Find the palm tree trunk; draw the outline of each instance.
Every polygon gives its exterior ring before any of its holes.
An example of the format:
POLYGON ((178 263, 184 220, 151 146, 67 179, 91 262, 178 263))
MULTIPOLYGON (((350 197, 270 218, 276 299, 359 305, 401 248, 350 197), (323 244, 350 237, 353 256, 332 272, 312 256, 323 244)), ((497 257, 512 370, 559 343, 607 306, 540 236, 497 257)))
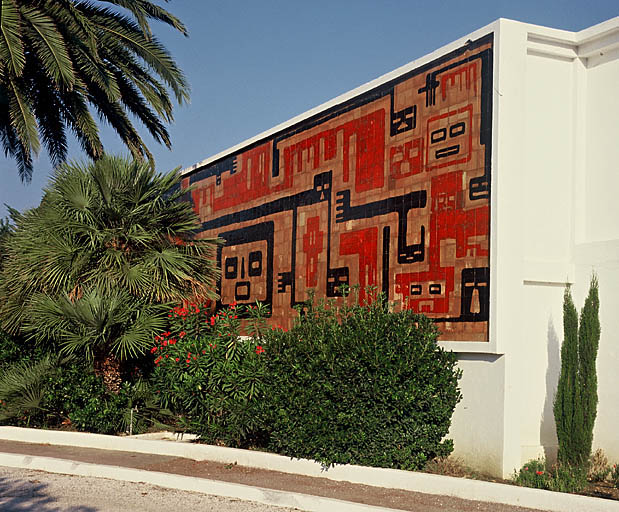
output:
POLYGON ((118 394, 121 388, 122 383, 121 368, 121 363, 113 354, 104 352, 102 353, 95 354, 94 363, 94 371, 97 376, 102 377, 104 385, 107 391, 112 394, 118 394))

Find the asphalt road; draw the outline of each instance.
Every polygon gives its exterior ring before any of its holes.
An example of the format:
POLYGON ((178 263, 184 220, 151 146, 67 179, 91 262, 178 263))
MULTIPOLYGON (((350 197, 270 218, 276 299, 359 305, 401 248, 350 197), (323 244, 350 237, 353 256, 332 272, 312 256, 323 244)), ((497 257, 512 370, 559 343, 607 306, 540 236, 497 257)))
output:
POLYGON ((171 489, 166 489, 150 485, 95 478, 52 474, 37 471, 0 467, 0 510, 4 512, 137 512, 164 512, 188 510, 238 512, 290 512, 292 509, 264 505, 256 503, 171 489))

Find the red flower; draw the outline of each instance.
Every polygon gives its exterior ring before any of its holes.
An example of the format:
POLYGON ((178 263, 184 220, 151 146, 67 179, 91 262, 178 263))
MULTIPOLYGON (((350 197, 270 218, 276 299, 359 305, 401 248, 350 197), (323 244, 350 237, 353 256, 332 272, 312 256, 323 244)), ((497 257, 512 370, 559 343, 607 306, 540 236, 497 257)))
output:
POLYGON ((155 346, 156 347, 151 347, 153 348, 149 351, 152 353, 155 353, 156 352, 158 348, 155 346))
POLYGON ((541 471, 536 471, 537 476, 538 475, 541 475, 545 472, 541 471))
POLYGON ((186 335, 186 332, 185 331, 182 331, 179 333, 179 337, 182 338, 186 335))
POLYGON ((215 325, 215 317, 211 316, 210 321, 210 325, 213 326, 215 325))
POLYGON ((265 352, 265 350, 261 345, 257 345, 255 350, 256 354, 260 355, 261 354, 265 352))
POLYGON ((178 356, 176 359, 175 357, 175 361, 178 362, 179 360, 178 356))
POLYGON ((162 342, 162 346, 165 346, 169 343, 167 342, 169 341, 165 340, 162 342))

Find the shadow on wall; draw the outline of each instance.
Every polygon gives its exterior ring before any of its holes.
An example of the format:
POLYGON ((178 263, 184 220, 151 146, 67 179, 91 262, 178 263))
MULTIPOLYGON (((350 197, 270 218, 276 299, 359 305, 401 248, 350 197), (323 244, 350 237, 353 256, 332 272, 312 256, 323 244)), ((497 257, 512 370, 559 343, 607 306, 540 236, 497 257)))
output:
POLYGON ((561 342, 556 331, 551 314, 548 321, 547 340, 547 360, 548 362, 546 374, 546 395, 540 428, 540 443, 544 449, 546 460, 552 463, 556 462, 558 446, 554 416, 553 407, 561 365, 560 350, 561 342))

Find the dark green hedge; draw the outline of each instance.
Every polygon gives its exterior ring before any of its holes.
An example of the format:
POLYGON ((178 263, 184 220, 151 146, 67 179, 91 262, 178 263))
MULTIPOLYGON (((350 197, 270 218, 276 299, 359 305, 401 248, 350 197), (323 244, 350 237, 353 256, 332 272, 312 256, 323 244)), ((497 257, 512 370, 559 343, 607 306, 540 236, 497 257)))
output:
POLYGON ((421 469, 430 458, 448 455, 453 449, 453 441, 445 439, 454 409, 461 397, 458 387, 460 372, 456 365, 456 355, 437 346, 438 331, 430 319, 408 311, 393 313, 387 301, 380 297, 369 306, 336 307, 319 303, 309 306, 291 331, 273 330, 265 338, 268 391, 262 402, 255 405, 268 431, 268 449, 289 456, 314 459, 326 465, 341 463, 407 469, 421 469))

